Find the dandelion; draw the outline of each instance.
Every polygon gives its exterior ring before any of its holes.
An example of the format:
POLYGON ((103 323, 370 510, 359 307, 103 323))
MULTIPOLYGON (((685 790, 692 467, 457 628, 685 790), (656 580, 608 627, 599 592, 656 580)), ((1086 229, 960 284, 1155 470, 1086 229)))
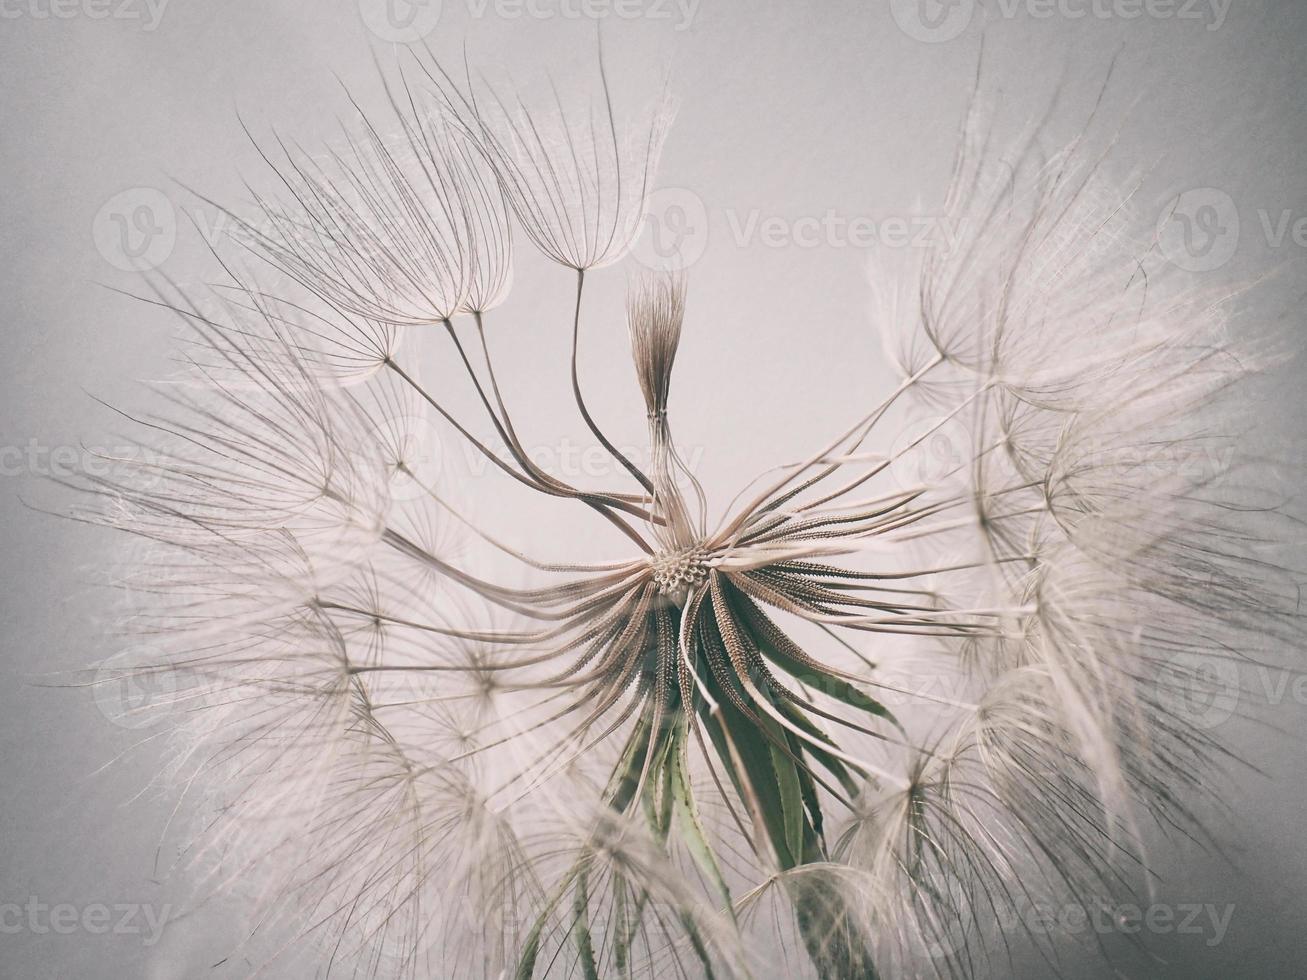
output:
POLYGON ((119 480, 84 479, 93 504, 80 513, 150 542, 152 559, 131 569, 160 598, 135 625, 160 653, 146 671, 196 670, 206 682, 186 689, 170 776, 213 802, 192 852, 195 877, 215 890, 246 889, 265 911, 248 942, 271 964, 305 944, 323 971, 404 976, 815 976, 824 979, 975 972, 997 913, 1040 894, 1086 904, 1141 887, 1143 821, 1190 834, 1220 743, 1177 711, 1155 678, 1182 653, 1223 658, 1296 630, 1287 575, 1262 556, 1280 527, 1273 509, 1246 505, 1240 465, 1195 477, 1177 459, 1239 438, 1230 392, 1258 363, 1225 339, 1232 297, 1199 291, 1120 219, 1130 200, 1079 142, 1056 155, 1038 153, 1038 128, 1000 158, 976 112, 965 123, 946 206, 962 239, 911 267, 878 272, 872 314, 902 379, 854 408, 841 431, 815 435, 811 452, 749 481, 719 510, 675 447, 675 368, 682 331, 696 329, 687 278, 649 277, 632 287, 626 316, 650 436, 646 467, 619 453, 586 409, 576 363, 585 278, 630 248, 663 138, 663 112, 624 139, 605 82, 599 109, 534 113, 459 85, 432 62, 414 61, 388 90, 402 141, 393 147, 369 119, 323 167, 289 154, 276 167, 290 200, 260 205, 245 245, 289 280, 281 295, 230 269, 218 306, 168 298, 188 332, 193 385, 144 423, 152 463, 119 480), (509 286, 510 217, 540 253, 576 273, 570 385, 580 414, 621 467, 622 485, 584 489, 532 462, 509 411, 524 395, 502 390, 483 322, 509 286), (521 487, 583 512, 625 550, 607 562, 528 554, 462 505, 452 477, 423 475, 412 448, 427 426, 455 435, 521 487), (399 338, 433 330, 465 373, 480 420, 459 417, 399 338), (904 475, 902 462, 943 432, 965 434, 945 472, 904 475), (896 439, 902 412, 914 399, 938 414, 922 432, 896 439), (519 577, 486 573, 511 562, 519 577))
POLYGON ((487 87, 479 92, 470 84, 460 87, 440 65, 414 55, 420 74, 428 82, 428 100, 478 147, 493 172, 515 217, 536 248, 552 261, 581 273, 615 263, 631 249, 644 221, 645 204, 672 112, 666 94, 634 119, 619 124, 601 50, 599 54, 600 104, 568 108, 552 80, 544 104, 529 108, 519 96, 510 100, 487 87))

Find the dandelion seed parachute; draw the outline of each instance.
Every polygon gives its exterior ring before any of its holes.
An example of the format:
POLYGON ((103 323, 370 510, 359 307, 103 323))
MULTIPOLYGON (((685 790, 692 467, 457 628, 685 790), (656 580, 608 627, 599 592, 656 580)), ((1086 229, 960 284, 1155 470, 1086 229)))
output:
POLYGON ((630 250, 641 230, 650 191, 673 110, 666 92, 646 110, 620 124, 600 51, 599 65, 600 103, 582 107, 566 105, 556 84, 550 79, 548 93, 529 106, 517 95, 506 98, 487 85, 460 84, 432 58, 412 53, 413 71, 427 82, 428 101, 477 148, 495 176, 504 197, 525 234, 543 255, 563 266, 580 271, 599 269, 618 261, 630 250))

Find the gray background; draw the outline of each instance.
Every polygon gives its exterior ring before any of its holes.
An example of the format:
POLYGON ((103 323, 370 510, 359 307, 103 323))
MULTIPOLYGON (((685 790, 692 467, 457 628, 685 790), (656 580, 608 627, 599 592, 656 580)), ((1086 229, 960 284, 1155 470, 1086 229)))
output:
MULTIPOLYGON (((652 93, 669 67, 680 107, 658 180, 688 212, 705 250, 691 270, 690 317, 672 397, 678 436, 720 505, 745 476, 805 452, 888 379, 867 319, 866 248, 740 242, 733 229, 749 217, 905 216, 937 207, 984 33, 985 85, 1014 129, 1066 78, 1062 131, 1073 134, 1115 53, 1121 57, 1106 112, 1128 120, 1117 158, 1124 170, 1156 164, 1143 198, 1145 214, 1188 188, 1212 188, 1232 201, 1241 223, 1231 259, 1207 275, 1230 283, 1279 272, 1241 306, 1250 319, 1281 321, 1299 337, 1306 249, 1289 234, 1278 245, 1262 226, 1307 217, 1307 170, 1301 165, 1307 118, 1307 3, 1234 0, 1220 22, 1209 4, 1051 3, 955 4, 957 37, 923 42, 882 3, 701 1, 687 18, 675 5, 538 2, 535 7, 447 0, 427 40, 438 52, 526 79, 546 65, 567 81, 593 68, 595 19, 601 19, 610 69, 624 98, 652 93)), ((202 236, 180 215, 195 206, 169 177, 224 200, 241 200, 240 173, 260 174, 235 113, 265 134, 274 125, 310 143, 329 135, 341 103, 332 72, 375 101, 372 37, 354 0, 170 0, 156 21, 143 2, 0 0, 0 373, 0 446, 9 450, 0 482, 0 625, 0 903, 168 903, 171 893, 154 872, 168 793, 144 787, 154 770, 148 734, 113 726, 86 690, 42 686, 116 651, 106 634, 112 600, 94 581, 116 551, 112 537, 27 509, 53 501, 40 477, 87 446, 119 446, 114 418, 90 396, 128 407, 142 402, 134 381, 168 374, 169 321, 103 288, 132 288, 95 217, 124 190, 156 187, 176 203, 176 242, 160 267, 184 280, 201 274, 202 236)), ((1187 846, 1158 847, 1158 902, 1234 904, 1228 932, 1213 946, 1210 933, 1149 935, 1154 960, 1129 952, 1119 935, 1105 937, 1124 974, 1145 977, 1298 976, 1307 957, 1307 849, 1302 840, 1302 747, 1307 711, 1291 675, 1246 722, 1231 720, 1223 733, 1266 774, 1234 773, 1222 787, 1234 814, 1213 824, 1229 862, 1187 846)), ((136 935, 0 933, 0 977, 179 977, 207 975, 245 921, 236 907, 199 922, 175 920, 151 949, 136 935)), ((565 390, 568 276, 523 255, 513 298, 495 318, 514 397, 529 404, 543 452, 586 444, 565 390)), ((596 278, 584 368, 592 407, 622 445, 642 441, 642 415, 629 367, 620 304, 626 276, 620 268, 596 278)), ((1257 437, 1278 456, 1297 459, 1304 413, 1300 365, 1289 363, 1267 382, 1257 437)), ((530 504, 499 508, 501 487, 474 490, 506 531, 547 549, 573 536, 563 519, 540 528, 530 504)), ((1063 967, 1070 976, 1111 975, 1094 951, 1069 948, 1063 967)), ((1048 976, 1049 969, 1017 946, 1018 976, 1048 976)), ((240 975, 239 961, 212 969, 213 976, 240 975)))

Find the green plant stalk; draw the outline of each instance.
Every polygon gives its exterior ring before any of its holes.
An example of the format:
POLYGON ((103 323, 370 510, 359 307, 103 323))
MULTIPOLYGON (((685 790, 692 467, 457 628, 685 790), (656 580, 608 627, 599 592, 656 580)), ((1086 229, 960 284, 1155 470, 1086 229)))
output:
MULTIPOLYGON (((856 781, 841 760, 800 739, 765 714, 741 711, 707 665, 707 652, 696 648, 693 667, 699 689, 709 697, 697 696, 691 708, 708 736, 719 762, 753 818, 758 837, 752 843, 762 859, 786 872, 828 860, 820 796, 810 766, 824 770, 849 792, 856 792, 856 781)), ((666 846, 672 834, 687 848, 732 918, 734 908, 729 889, 701 822, 688 774, 689 720, 676 692, 660 714, 648 701, 630 734, 606 787, 605 801, 624 815, 642 811, 655 838, 666 846), (647 773, 644 759, 652 752, 647 773)), ((799 875, 787 881, 784 890, 794 909, 796 926, 820 980, 875 980, 877 976, 867 936, 838 889, 820 875, 799 875)), ((534 975, 541 931, 566 894, 571 890, 571 931, 584 976, 597 976, 589 925, 589 866, 584 859, 565 876, 537 920, 519 962, 517 980, 529 980, 534 975)), ((617 930, 614 952, 619 969, 629 969, 629 945, 649 896, 621 891, 615 894, 624 924, 617 930)), ((771 704, 793 724, 820 741, 830 741, 796 706, 777 698, 771 704)), ((691 947, 710 978, 714 976, 710 951, 691 917, 681 917, 691 947)), ((871 701, 862 706, 872 714, 884 714, 883 707, 871 701)), ((656 653, 651 652, 651 669, 657 669, 656 653)))

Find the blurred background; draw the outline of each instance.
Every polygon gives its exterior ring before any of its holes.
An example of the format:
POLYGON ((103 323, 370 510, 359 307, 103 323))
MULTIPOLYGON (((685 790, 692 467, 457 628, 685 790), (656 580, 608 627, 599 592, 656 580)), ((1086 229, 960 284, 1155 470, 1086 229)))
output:
MULTIPOLYGON (((0 0, 0 554, 0 978, 241 977, 252 967, 230 951, 253 922, 239 903, 184 917, 166 878, 169 789, 155 784, 157 730, 130 728, 68 673, 119 653, 109 630, 122 599, 99 585, 120 544, 108 534, 41 513, 56 503, 47 480, 127 444, 123 422, 100 402, 132 411, 145 397, 137 382, 171 374, 174 322, 115 291, 139 289, 143 267, 187 283, 205 280, 207 244, 224 231, 222 214, 186 190, 237 205, 270 179, 241 123, 263 140, 279 132, 310 148, 333 139, 348 108, 341 82, 366 106, 380 105, 376 63, 394 59, 394 45, 419 41, 456 67, 466 59, 493 79, 523 87, 542 85, 545 71, 576 91, 594 84, 598 29, 620 116, 655 99, 666 82, 678 103, 642 242, 624 264, 593 276, 581 370, 591 407, 621 447, 643 444, 643 411, 630 367, 622 304, 625 284, 670 247, 690 265, 689 317, 672 394, 678 443, 721 506, 749 476, 810 451, 813 432, 834 432, 892 378, 869 316, 869 265, 948 233, 936 217, 978 68, 999 139, 1014 134, 1059 93, 1050 134, 1072 139, 1102 93, 1099 129, 1121 130, 1111 166, 1123 176, 1147 174, 1133 207, 1141 228, 1160 226, 1166 255, 1215 287, 1253 283, 1233 324, 1278 325, 1298 339, 1307 283, 1307 6, 1295 0, 834 0, 802 4, 746 0, 109 0, 0 0)), ((1259 771, 1234 767, 1220 786, 1230 812, 1211 816, 1223 856, 1184 843, 1156 844, 1156 910, 1097 927, 1071 924, 1060 964, 1048 964, 1015 939, 1015 976, 1222 978, 1300 976, 1307 957, 1307 851, 1302 832, 1307 660, 1302 672, 1277 670, 1240 678, 1256 702, 1214 723, 1259 771)), ((506 386, 529 411, 540 457, 589 477, 586 432, 570 407, 566 362, 572 279, 520 247, 515 291, 491 324, 506 386)), ((1298 464, 1307 409, 1301 361, 1290 358, 1255 392, 1258 450, 1298 464)), ((582 533, 486 477, 468 493, 502 533, 543 550, 582 533)), ((443 446, 432 467, 482 477, 457 446, 443 446)), ((1032 909, 1031 928, 1067 929, 1032 909)), ((313 976, 285 963, 275 975, 313 976)))

